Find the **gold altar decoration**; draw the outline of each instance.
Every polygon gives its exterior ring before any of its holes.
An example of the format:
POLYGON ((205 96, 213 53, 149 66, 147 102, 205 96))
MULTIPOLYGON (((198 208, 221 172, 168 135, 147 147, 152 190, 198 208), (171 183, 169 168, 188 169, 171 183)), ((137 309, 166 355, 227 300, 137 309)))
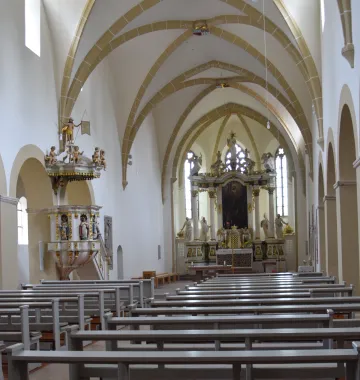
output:
POLYGON ((288 224, 286 225, 285 226, 283 230, 284 235, 292 235, 294 233, 294 229, 288 224))

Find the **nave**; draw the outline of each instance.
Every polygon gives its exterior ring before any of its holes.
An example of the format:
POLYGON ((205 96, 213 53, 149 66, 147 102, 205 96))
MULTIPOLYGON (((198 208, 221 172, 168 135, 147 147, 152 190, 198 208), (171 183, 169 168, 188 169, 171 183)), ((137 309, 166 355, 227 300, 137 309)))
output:
POLYGON ((0 291, 1 328, 0 337, 4 342, 3 350, 5 379, 13 380, 42 380, 46 377, 56 380, 59 374, 65 379, 177 379, 341 379, 359 379, 360 321, 356 316, 360 311, 360 298, 353 294, 354 286, 336 282, 336 278, 320 273, 285 273, 218 275, 199 282, 190 283, 169 293, 154 289, 154 280, 92 281, 61 282, 57 281, 44 281, 36 285, 27 284, 22 291, 0 291), (58 373, 51 375, 54 368, 58 373), (18 332, 12 331, 15 325, 18 332), (47 322, 53 317, 52 324, 47 322))

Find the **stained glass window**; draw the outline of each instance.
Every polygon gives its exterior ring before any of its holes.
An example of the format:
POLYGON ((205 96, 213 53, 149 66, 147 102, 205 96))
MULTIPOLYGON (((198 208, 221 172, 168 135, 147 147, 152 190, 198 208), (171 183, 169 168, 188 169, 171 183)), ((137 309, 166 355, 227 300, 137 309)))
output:
POLYGON ((282 216, 288 216, 288 188, 287 159, 283 148, 279 147, 275 155, 276 179, 276 204, 277 214, 280 214, 282 216))

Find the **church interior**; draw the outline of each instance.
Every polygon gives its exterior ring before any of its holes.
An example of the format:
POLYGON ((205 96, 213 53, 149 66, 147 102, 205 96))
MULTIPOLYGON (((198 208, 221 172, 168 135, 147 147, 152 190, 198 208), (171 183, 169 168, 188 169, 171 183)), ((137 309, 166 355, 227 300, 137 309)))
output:
POLYGON ((0 380, 181 379, 360 379, 360 225, 360 86, 359 25, 360 1, 345 0, 0 0, 0 37, 4 51, 0 67, 0 108, 6 120, 0 129, 0 380))

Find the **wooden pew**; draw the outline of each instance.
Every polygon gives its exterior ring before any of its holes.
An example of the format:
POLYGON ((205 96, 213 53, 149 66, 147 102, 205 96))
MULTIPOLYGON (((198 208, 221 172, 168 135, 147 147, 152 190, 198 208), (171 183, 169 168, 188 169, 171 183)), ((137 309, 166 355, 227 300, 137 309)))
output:
POLYGON ((318 296, 324 294, 330 294, 342 296, 342 295, 351 296, 353 295, 354 287, 352 286, 347 287, 343 286, 337 286, 339 287, 309 288, 288 288, 274 289, 262 288, 252 289, 222 290, 205 290, 201 289, 197 290, 186 290, 176 289, 176 295, 230 295, 253 294, 278 294, 284 292, 298 293, 311 292, 314 296, 318 296))
POLYGON ((220 316, 216 315, 206 316, 180 316, 172 317, 168 316, 164 317, 160 316, 150 317, 131 317, 121 318, 108 315, 106 319, 106 330, 117 330, 118 327, 128 326, 132 329, 138 330, 142 326, 149 326, 154 330, 175 329, 179 330, 200 329, 216 329, 214 330, 233 328, 249 328, 253 326, 261 327, 265 326, 274 328, 278 326, 285 327, 333 327, 333 311, 329 309, 327 314, 290 314, 260 315, 224 315, 220 316))
POLYGON ((215 277, 220 277, 218 278, 225 277, 245 278, 268 277, 281 277, 285 276, 296 277, 301 277, 306 276, 315 277, 324 276, 324 272, 297 272, 293 273, 289 272, 278 272, 274 273, 270 272, 268 273, 245 273, 243 274, 239 273, 223 274, 217 273, 215 277))
MULTIPOLYGON (((144 295, 142 282, 138 284, 132 284, 119 286, 115 286, 98 284, 99 285, 94 284, 78 286, 73 285, 59 286, 47 286, 37 285, 32 288, 32 291, 51 292, 51 291, 60 292, 67 292, 72 291, 78 293, 95 292, 93 291, 103 290, 107 293, 114 293, 118 288, 120 292, 120 296, 118 292, 116 297, 127 306, 132 305, 136 302, 139 302, 141 308, 145 305, 143 304, 148 302, 150 298, 145 298, 144 295)), ((26 290, 30 292, 30 289, 26 290)))
POLYGON ((277 290, 284 289, 293 289, 291 288, 298 289, 318 289, 325 288, 329 289, 332 287, 339 287, 339 284, 305 284, 307 285, 301 284, 287 284, 285 285, 276 285, 276 287, 273 285, 235 285, 207 286, 199 286, 195 285, 195 286, 186 285, 185 288, 186 290, 195 291, 223 290, 238 290, 247 289, 251 290, 262 289, 268 289, 273 290, 276 288, 277 290))
MULTIPOLYGON (((50 325, 48 323, 44 329, 41 329, 41 319, 44 313, 49 310, 52 318, 51 325, 51 330, 56 351, 61 348, 61 344, 60 335, 66 333, 63 328, 60 322, 59 299, 52 299, 51 301, 45 302, 35 300, 34 302, 25 301, 11 302, 0 302, 0 309, 10 309, 19 308, 28 305, 29 311, 35 318, 35 322, 39 327, 39 331, 43 333, 49 331, 50 325)), ((79 308, 77 314, 77 319, 79 323, 80 328, 84 328, 85 324, 84 310, 83 305, 83 296, 78 299, 79 304, 79 308)), ((8 323, 12 324, 11 319, 8 323)))
POLYGON ((186 307, 175 307, 171 308, 167 307, 149 308, 135 308, 129 312, 129 316, 135 316, 178 315, 229 315, 252 314, 260 314, 303 313, 326 313, 328 309, 332 309, 335 314, 344 314, 344 316, 352 317, 352 313, 360 311, 360 303, 346 304, 334 304, 328 303, 326 304, 312 304, 288 305, 248 306, 230 306, 186 307))
MULTIPOLYGON (((78 351, 64 352, 37 352, 24 350, 20 343, 7 349, 9 361, 9 380, 24 380, 28 378, 23 374, 27 374, 27 367, 30 362, 56 363, 70 363, 69 370, 69 380, 91 377, 110 377, 123 380, 129 380, 131 375, 132 380, 140 378, 144 379, 159 378, 160 373, 166 378, 177 379, 181 372, 181 378, 186 378, 183 371, 170 368, 146 369, 146 377, 142 372, 142 377, 136 377, 136 370, 128 366, 147 364, 166 365, 200 365, 204 366, 225 365, 231 365, 231 373, 227 372, 225 376, 230 374, 232 380, 240 380, 241 365, 276 364, 291 364, 291 367, 298 367, 303 368, 305 364, 331 363, 337 365, 341 363, 346 363, 346 380, 355 380, 358 372, 359 355, 358 350, 359 345, 354 341, 352 349, 316 350, 279 350, 275 353, 261 350, 255 351, 250 350, 227 352, 216 351, 208 352, 186 352, 182 351, 168 352, 157 351, 153 352, 117 352, 95 351, 80 351, 80 341, 79 346, 74 348, 78 351), (117 368, 110 368, 106 371, 105 366, 95 367, 104 364, 115 364, 117 368), (90 368, 84 367, 85 364, 93 364, 90 368)), ((254 378, 251 373, 246 379, 250 380, 254 378)), ((188 369, 188 373, 194 374, 194 369, 188 369)), ((321 375, 325 374, 323 369, 321 375)))
MULTIPOLYGON (((145 300, 149 298, 154 298, 154 289, 155 281, 153 277, 149 279, 129 280, 90 280, 68 281, 46 281, 42 280, 40 285, 49 287, 50 286, 62 286, 60 287, 69 286, 77 286, 82 287, 82 285, 88 286, 91 285, 99 285, 109 287, 113 287, 124 286, 132 284, 134 285, 138 285, 143 288, 143 296, 145 300)), ((27 284, 29 285, 23 285, 24 288, 28 287, 31 288, 38 285, 27 284)), ((136 297, 136 291, 134 288, 135 292, 136 297)))
POLYGON ((245 299, 260 298, 264 299, 265 298, 269 299, 278 298, 310 298, 312 294, 309 290, 308 292, 299 292, 275 293, 277 292, 272 293, 268 293, 262 294, 264 293, 250 294, 245 293, 231 294, 216 294, 194 295, 190 294, 182 295, 171 295, 167 292, 165 295, 166 300, 170 301, 187 300, 212 300, 235 299, 245 299))
POLYGON ((229 286, 233 286, 260 285, 276 285, 274 284, 283 285, 295 285, 318 284, 335 284, 335 278, 331 277, 325 278, 319 277, 317 278, 301 278, 292 280, 288 279, 276 280, 271 280, 263 279, 254 281, 250 280, 243 279, 245 280, 213 281, 201 281, 196 284, 200 287, 229 286))
POLYGON ((300 305, 305 304, 310 305, 315 304, 319 305, 320 304, 324 305, 332 303, 332 305, 339 304, 360 304, 360 297, 335 297, 305 298, 260 298, 236 299, 232 298, 228 299, 224 297, 219 299, 206 299, 176 300, 155 300, 151 302, 151 308, 166 307, 170 308, 175 307, 191 307, 224 306, 259 305, 300 305))
MULTIPOLYGON (((292 342, 314 342, 323 341, 323 348, 332 348, 332 344, 328 345, 328 341, 336 343, 335 347, 339 348, 343 348, 344 342, 356 340, 360 338, 360 328, 283 328, 281 329, 257 329, 195 330, 181 331, 183 330, 144 330, 130 331, 126 330, 116 331, 79 331, 75 332, 70 335, 70 347, 83 347, 83 342, 88 341, 99 341, 112 342, 107 347, 113 351, 118 350, 117 342, 122 341, 132 341, 150 343, 155 343, 159 349, 164 349, 164 344, 169 344, 174 345, 179 344, 210 343, 210 349, 219 351, 219 350, 228 348, 220 344, 229 343, 239 343, 246 342, 246 349, 253 349, 254 343, 273 342, 284 342, 289 343, 286 348, 293 348, 292 342)), ((227 349, 244 349, 245 347, 241 345, 232 345, 227 349)), ((138 349, 140 347, 133 346, 125 346, 125 350, 138 349)), ((257 344, 256 347, 261 349, 261 344, 257 344)), ((187 345, 186 349, 190 349, 187 345)), ((145 350, 142 346, 141 350, 145 350)))

